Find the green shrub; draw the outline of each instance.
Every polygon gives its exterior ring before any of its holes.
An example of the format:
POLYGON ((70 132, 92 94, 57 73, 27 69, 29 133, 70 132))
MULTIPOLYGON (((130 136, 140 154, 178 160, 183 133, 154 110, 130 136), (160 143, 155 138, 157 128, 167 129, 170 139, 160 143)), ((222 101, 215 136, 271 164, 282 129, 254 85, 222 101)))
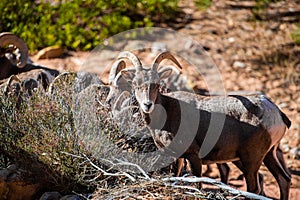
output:
POLYGON ((133 28, 149 26, 153 26, 152 18, 159 16, 161 19, 173 17, 177 10, 177 1, 155 0, 144 1, 132 0, 114 0, 110 1, 98 0, 73 0, 69 1, 59 0, 54 0, 50 1, 44 0, 39 1, 25 0, 17 0, 15 1, 5 0, 0 1, 0 32, 9 31, 19 35, 27 44, 32 51, 46 46, 54 45, 58 45, 66 47, 70 49, 75 49, 88 50, 93 48, 104 39, 117 33, 133 28))
MULTIPOLYGON (((128 120, 128 113, 125 113, 128 125, 128 129, 120 129, 112 119, 106 109, 99 104, 99 96, 95 97, 95 91, 88 92, 79 97, 74 90, 74 81, 75 77, 71 76, 69 80, 62 80, 53 92, 53 95, 46 95, 42 91, 37 91, 33 96, 29 96, 23 93, 16 95, 10 94, 4 95, 0 87, 0 170, 11 164, 15 164, 23 169, 32 173, 37 182, 43 182, 47 190, 56 190, 64 192, 70 192, 75 191, 80 193, 87 189, 92 190, 100 183, 107 186, 113 183, 114 177, 104 176, 101 171, 93 166, 90 160, 95 164, 108 172, 122 171, 119 166, 111 163, 119 159, 123 159, 123 157, 115 158, 115 156, 125 151, 132 152, 138 150, 156 150, 152 137, 150 142, 146 140, 147 144, 140 142, 138 137, 134 142, 130 137, 136 132, 135 127, 128 120), (112 160, 103 162, 103 158, 112 160)), ((148 163, 149 167, 154 162, 140 152, 141 156, 132 158, 137 160, 136 163, 148 163)), ((119 180, 121 177, 115 177, 119 180)), ((131 169, 131 173, 135 172, 131 169)))
POLYGON ((292 36, 292 38, 296 44, 300 45, 300 28, 299 28, 293 32, 291 36, 292 36))
POLYGON ((36 182, 45 184, 48 189, 57 189, 61 191, 70 191, 80 184, 79 181, 82 175, 82 171, 79 165, 79 161, 66 154, 79 155, 85 152, 78 143, 78 140, 74 132, 74 127, 72 121, 72 114, 68 104, 56 101, 46 96, 34 95, 31 99, 25 96, 7 97, 1 94, 0 107, 1 108, 0 115, 1 120, 0 129, 0 157, 2 158, 0 166, 3 168, 10 164, 16 164, 23 169, 32 173, 36 182), (20 97, 23 100, 19 101, 20 97))
POLYGON ((200 9, 203 10, 207 9, 209 6, 210 8, 211 2, 212 4, 211 0, 194 0, 195 5, 200 9))
POLYGON ((252 9, 252 12, 254 16, 255 21, 256 20, 266 20, 266 18, 265 11, 268 6, 272 3, 276 3, 281 1, 283 0, 255 0, 256 4, 255 5, 252 9))

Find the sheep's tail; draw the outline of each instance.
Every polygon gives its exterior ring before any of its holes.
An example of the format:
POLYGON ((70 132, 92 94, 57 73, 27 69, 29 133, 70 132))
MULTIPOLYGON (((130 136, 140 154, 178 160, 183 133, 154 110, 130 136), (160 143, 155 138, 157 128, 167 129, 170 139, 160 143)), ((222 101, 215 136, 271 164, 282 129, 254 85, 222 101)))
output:
POLYGON ((290 128, 291 124, 291 122, 287 116, 286 115, 286 114, 281 111, 280 108, 278 108, 271 100, 271 99, 265 96, 264 96, 267 100, 277 107, 279 111, 282 119, 283 121, 287 127, 288 128, 290 128))
POLYGON ((291 125, 291 122, 287 116, 286 115, 286 114, 281 111, 280 112, 281 116, 283 121, 289 129, 291 125))

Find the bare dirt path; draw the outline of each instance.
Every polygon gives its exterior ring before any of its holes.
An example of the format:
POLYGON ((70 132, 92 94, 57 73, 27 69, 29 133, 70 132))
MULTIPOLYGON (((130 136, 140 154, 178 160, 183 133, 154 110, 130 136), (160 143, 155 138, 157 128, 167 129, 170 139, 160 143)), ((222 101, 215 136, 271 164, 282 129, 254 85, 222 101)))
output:
MULTIPOLYGON (((213 1, 212 6, 208 9, 204 11, 197 9, 193 3, 181 1, 181 6, 184 11, 191 22, 187 24, 181 24, 179 31, 188 34, 200 42, 207 51, 221 71, 223 78, 225 88, 229 91, 239 90, 256 91, 262 91, 274 101, 288 116, 292 122, 292 126, 288 131, 281 144, 288 166, 291 170, 292 174, 292 181, 290 199, 299 199, 300 193, 300 76, 300 46, 295 45, 292 40, 290 35, 297 28, 296 24, 300 24, 300 3, 296 1, 282 1, 270 4, 260 15, 265 20, 261 21, 254 19, 255 1, 227 1, 213 1)), ((78 70, 80 66, 88 56, 88 52, 69 52, 69 55, 63 58, 54 59, 36 60, 33 55, 33 60, 43 65, 61 70, 78 70)), ((279 194, 278 187, 275 180, 264 166, 260 169, 265 177, 265 191, 268 196, 275 198, 279 198, 279 194)), ((231 166, 232 170, 230 178, 232 186, 245 190, 245 185, 244 181, 236 180, 240 173, 235 167, 231 166)), ((215 168, 211 176, 218 177, 218 173, 215 168)))

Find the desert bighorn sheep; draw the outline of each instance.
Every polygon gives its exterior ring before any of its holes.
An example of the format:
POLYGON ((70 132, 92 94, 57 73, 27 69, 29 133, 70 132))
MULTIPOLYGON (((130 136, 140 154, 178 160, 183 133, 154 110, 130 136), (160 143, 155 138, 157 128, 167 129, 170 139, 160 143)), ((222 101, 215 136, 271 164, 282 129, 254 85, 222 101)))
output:
MULTIPOLYGON (((136 101, 128 102, 134 97, 129 91, 131 90, 130 86, 122 77, 120 71, 126 68, 126 65, 123 59, 127 59, 135 65, 143 65, 140 61, 133 53, 129 52, 122 52, 119 56, 117 61, 113 65, 110 71, 109 78, 109 82, 110 90, 106 100, 106 104, 109 105, 113 114, 117 113, 126 106, 134 104, 136 107, 136 101)), ((230 167, 225 163, 217 163, 218 168, 220 172, 221 181, 227 184, 228 182, 229 173, 230 167)), ((170 65, 168 66, 164 66, 164 68, 160 68, 158 72, 163 69, 163 70, 170 69, 176 74, 170 79, 176 81, 181 73, 175 66, 170 65)), ((161 80, 160 85, 161 86, 159 92, 164 93, 169 92, 169 85, 177 86, 169 83, 169 79, 164 79, 166 80, 161 80)), ((179 158, 177 161, 177 168, 174 172, 176 176, 179 176, 183 167, 184 163, 184 158, 179 158)), ((262 188, 263 182, 263 177, 260 173, 260 183, 262 188)), ((155 144, 160 148, 162 148, 166 145, 160 144, 155 144)), ((278 154, 280 154, 278 158, 283 158, 281 150, 278 154)), ((237 166, 240 164, 236 162, 232 162, 237 166)), ((132 70, 131 68, 126 70, 132 70)))
POLYGON ((5 33, 0 33, 0 58, 4 60, 6 58, 5 62, 6 61, 10 62, 10 64, 14 65, 19 68, 23 68, 26 65, 28 57, 28 50, 27 46, 22 39, 13 34, 8 32, 3 32, 5 33), (13 60, 8 58, 11 57, 14 56, 13 60))
MULTIPOLYGON (((194 175, 201 176, 201 164, 232 162, 237 162, 246 179, 247 187, 247 191, 259 194, 262 192, 258 181, 258 171, 263 161, 278 182, 280 190, 280 198, 284 200, 288 199, 290 183, 291 178, 284 164, 278 160, 277 151, 278 146, 281 139, 284 135, 287 127, 289 128, 291 123, 285 114, 269 99, 265 95, 241 96, 237 95, 227 96, 216 96, 208 97, 199 95, 192 93, 180 91, 163 94, 159 92, 160 81, 168 76, 172 70, 168 69, 158 72, 159 65, 164 59, 168 59, 172 61, 181 69, 179 62, 168 52, 163 52, 157 56, 150 68, 145 68, 139 63, 134 63, 135 69, 125 69, 121 70, 122 76, 128 81, 132 83, 133 91, 146 122, 151 125, 151 120, 161 120, 159 113, 153 111, 157 104, 164 108, 166 116, 165 122, 161 129, 176 135, 182 123, 187 127, 194 127, 194 122, 187 116, 199 116, 195 137, 188 146, 175 145, 174 151, 178 149, 184 150, 181 157, 189 160, 194 175), (217 126, 219 122, 218 120, 214 121, 212 117, 214 114, 217 119, 224 119, 224 124, 219 137, 212 149, 208 154, 203 157, 198 156, 202 153, 200 150, 207 133, 210 123, 217 126)), ((185 140, 192 134, 187 131, 186 136, 180 137, 185 140)), ((157 129, 154 122, 152 129, 157 129)))
POLYGON ((5 33, 0 33, 0 80, 3 79, 10 77, 12 75, 14 75, 29 71, 36 69, 39 69, 47 71, 53 76, 57 76, 59 73, 57 70, 51 69, 31 63, 28 58, 28 50, 27 46, 22 39, 13 34, 8 32, 3 32, 5 33))
MULTIPOLYGON (((127 51, 128 52, 123 52, 118 56, 118 60, 114 62, 111 68, 109 75, 108 83, 110 88, 109 93, 106 99, 106 106, 109 107, 113 115, 113 116, 117 116, 120 110, 129 105, 133 103, 135 107, 136 105, 135 97, 130 94, 131 90, 131 87, 126 80, 123 79, 120 72, 121 70, 126 68, 126 64, 124 59, 131 61, 135 65, 142 65, 141 61, 132 53, 127 51)), ((175 88, 177 90, 181 89, 187 90, 182 84, 175 84, 171 82, 173 81, 177 82, 180 77, 181 71, 173 65, 168 65, 160 69, 171 69, 175 75, 171 77, 164 80, 161 80, 160 85, 160 93, 166 93, 171 91, 175 88)), ((220 172, 221 180, 222 182, 227 184, 229 175, 229 166, 225 163, 217 164, 218 168, 220 172)), ((174 172, 175 176, 179 176, 181 172, 184 165, 184 158, 179 158, 177 161, 177 168, 174 172)), ((156 145, 160 147, 158 148, 163 148, 164 145, 156 145)))
POLYGON ((35 90, 39 89, 42 91, 46 91, 50 83, 55 77, 51 75, 48 71, 40 69, 35 69, 30 71, 24 72, 18 75, 11 75, 8 79, 4 79, 0 81, 0 84, 4 86, 4 94, 7 94, 9 91, 13 93, 17 94, 20 92, 28 94, 31 96, 35 90))

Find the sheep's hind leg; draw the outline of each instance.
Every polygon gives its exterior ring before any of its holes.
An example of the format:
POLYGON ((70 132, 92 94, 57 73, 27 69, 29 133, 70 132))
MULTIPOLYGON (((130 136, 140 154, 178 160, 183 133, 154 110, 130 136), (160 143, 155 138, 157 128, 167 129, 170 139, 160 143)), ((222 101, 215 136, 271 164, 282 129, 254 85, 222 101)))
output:
POLYGON ((226 183, 224 184, 228 184, 229 174, 230 170, 229 166, 225 163, 220 163, 222 164, 217 163, 217 166, 220 174, 221 182, 226 183))
MULTIPOLYGON (((260 189, 261 189, 260 195, 265 195, 264 191, 263 182, 263 174, 259 173, 258 172, 259 180, 260 189)), ((232 162, 232 163, 243 172, 243 168, 242 163, 241 161, 236 161, 232 162)), ((242 176, 243 178, 243 175, 242 176)))
POLYGON ((289 194, 290 185, 291 179, 289 172, 288 172, 284 169, 287 169, 284 162, 280 161, 277 156, 278 153, 276 149, 277 149, 277 146, 275 146, 268 152, 264 159, 264 162, 269 171, 270 171, 275 178, 279 186, 280 190, 280 199, 283 200, 288 200, 289 194))
POLYGON ((282 150, 279 148, 279 145, 276 149, 276 154, 279 161, 281 165, 285 171, 289 176, 291 179, 291 174, 288 168, 287 167, 284 159, 282 150))
POLYGON ((250 192, 257 194, 261 194, 262 191, 258 180, 258 172, 260 167, 262 163, 263 157, 260 158, 256 157, 252 157, 246 156, 248 157, 241 157, 241 170, 243 173, 246 181, 247 187, 247 191, 250 192))

